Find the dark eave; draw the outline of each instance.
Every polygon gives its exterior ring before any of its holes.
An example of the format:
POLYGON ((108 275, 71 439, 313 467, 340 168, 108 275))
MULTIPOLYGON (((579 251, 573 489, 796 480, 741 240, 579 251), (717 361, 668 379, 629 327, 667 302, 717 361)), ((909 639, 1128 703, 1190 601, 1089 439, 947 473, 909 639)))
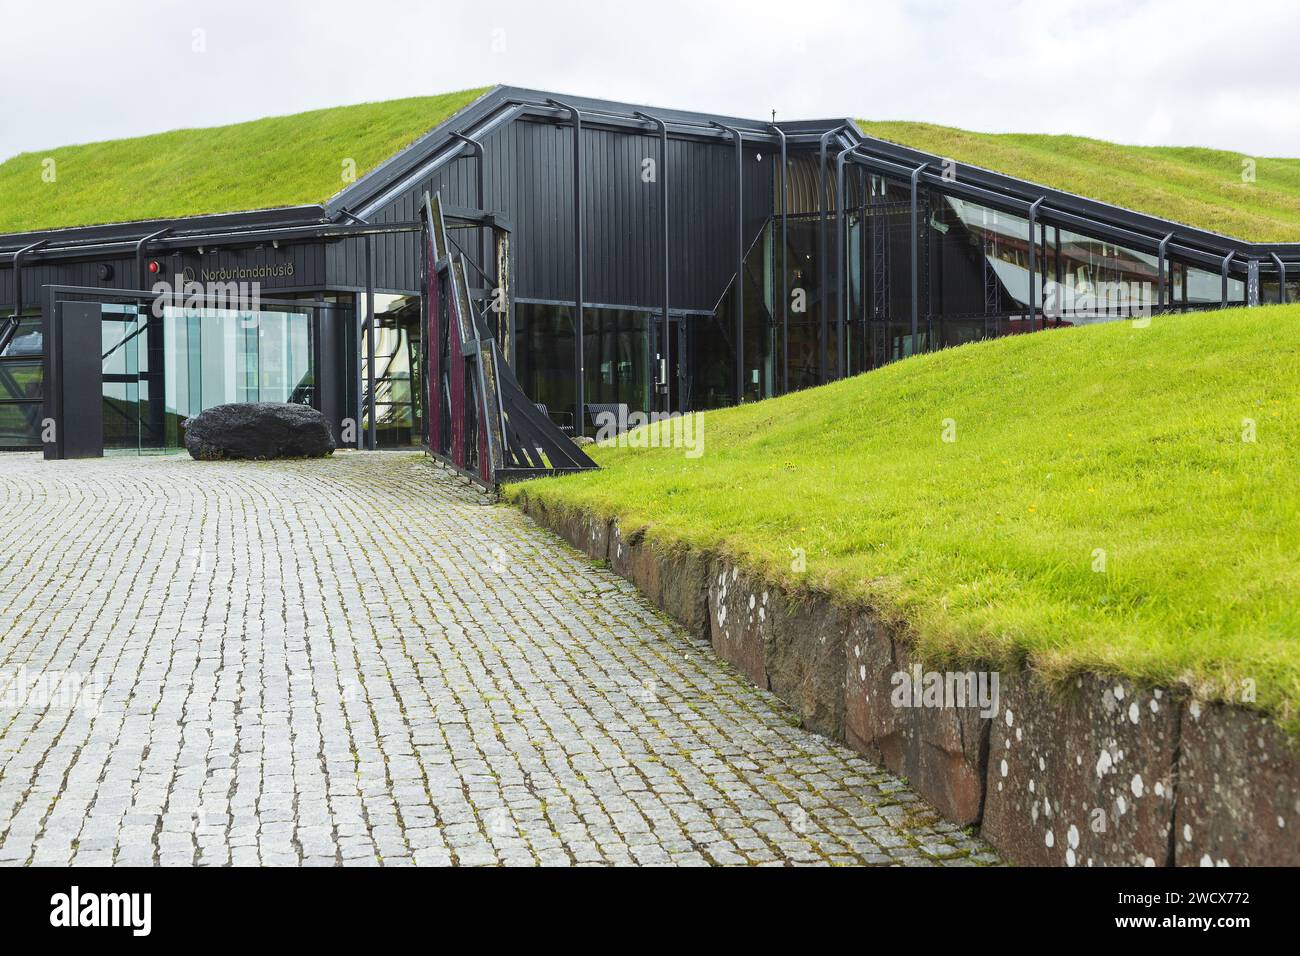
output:
POLYGON ((121 222, 109 224, 5 234, 0 234, 0 255, 42 240, 52 246, 76 245, 135 240, 165 229, 178 234, 189 232, 211 232, 229 229, 245 229, 271 225, 289 225, 319 222, 325 220, 324 207, 317 205, 302 205, 240 212, 121 222))

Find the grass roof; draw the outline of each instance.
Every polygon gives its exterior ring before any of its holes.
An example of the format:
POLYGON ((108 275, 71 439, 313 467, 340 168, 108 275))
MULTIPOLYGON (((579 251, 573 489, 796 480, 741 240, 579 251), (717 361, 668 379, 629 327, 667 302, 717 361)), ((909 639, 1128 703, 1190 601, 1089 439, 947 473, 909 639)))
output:
MULTIPOLYGON (((486 92, 476 90, 334 108, 203 129, 183 129, 160 134, 23 153, 0 163, 0 233, 249 210, 322 202, 361 176, 486 92)), ((1124 146, 1080 137, 981 133, 919 123, 858 121, 864 133, 1080 195, 1252 241, 1300 241, 1300 160, 1246 157, 1234 152, 1193 148, 1124 146), (1242 179, 1244 159, 1252 160, 1254 179, 1242 179)))
POLYGON ((23 153, 0 164, 0 233, 229 212, 324 202, 349 184, 348 174, 357 179, 486 92, 485 88, 445 94, 333 108, 204 129, 182 129, 153 135, 23 153), (44 175, 53 159, 53 181, 44 175))
POLYGON ((1300 159, 1252 157, 1236 152, 1203 148, 1126 146, 1077 136, 981 133, 915 122, 876 122, 859 120, 858 125, 864 134, 1078 195, 1253 242, 1300 242, 1300 159))

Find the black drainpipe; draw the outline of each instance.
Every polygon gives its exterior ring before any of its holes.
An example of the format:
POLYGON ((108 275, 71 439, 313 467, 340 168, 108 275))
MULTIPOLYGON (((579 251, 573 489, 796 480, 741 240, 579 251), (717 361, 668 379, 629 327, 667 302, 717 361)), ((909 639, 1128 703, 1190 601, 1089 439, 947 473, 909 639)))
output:
MULTIPOLYGON (((172 230, 165 228, 145 236, 137 241, 135 254, 137 269, 137 277, 139 284, 139 288, 144 289, 148 284, 145 264, 146 250, 149 243, 164 236, 172 230)), ((179 293, 179 290, 172 290, 179 293)))
POLYGON ((663 411, 673 412, 670 376, 671 362, 670 280, 669 198, 667 172, 668 134, 666 121, 636 110, 634 116, 656 125, 659 133, 660 149, 658 178, 660 201, 662 243, 661 248, 662 292, 662 342, 660 351, 662 370, 662 382, 664 390, 663 411))
MULTIPOLYGON (((1038 246, 1037 225, 1037 211, 1047 197, 1040 197, 1031 204, 1028 211, 1028 227, 1029 239, 1028 256, 1029 278, 1029 313, 1030 321, 1029 326, 1031 330, 1037 327, 1036 310, 1038 268, 1036 255, 1038 246)), ((1044 319, 1044 328, 1046 323, 1044 319)))
POLYGON ((575 291, 575 357, 574 361, 575 391, 574 436, 585 435, 585 354, 584 331, 584 242, 582 216, 582 184, 581 143, 582 121, 578 109, 551 98, 547 103, 554 108, 568 113, 574 125, 573 149, 575 291))
POLYGON ((911 346, 913 355, 917 354, 918 349, 919 321, 919 238, 920 231, 918 209, 918 187, 919 179, 927 164, 922 164, 913 171, 910 178, 911 235, 911 346))
POLYGON ((826 130, 819 138, 819 221, 818 242, 820 334, 819 349, 819 384, 825 384, 829 379, 829 361, 828 348, 829 326, 828 306, 829 302, 828 283, 828 251, 827 218, 829 201, 826 181, 827 149, 830 138, 839 132, 842 126, 826 130))
MULTIPOLYGON (((477 208, 486 214, 485 197, 485 151, 481 142, 459 132, 452 132, 452 137, 467 144, 472 148, 476 164, 476 196, 477 208)), ((495 272, 495 265, 489 262, 490 256, 487 227, 481 225, 478 230, 480 237, 480 252, 482 267, 481 271, 483 275, 495 272)))
POLYGON ((1161 239, 1158 245, 1157 310, 1160 314, 1164 312, 1166 300, 1165 290, 1166 280, 1167 248, 1175 233, 1170 232, 1161 239))
POLYGON ((837 333, 836 374, 839 379, 847 375, 847 322, 849 270, 845 268, 847 259, 845 217, 847 208, 845 174, 845 161, 847 156, 856 151, 857 147, 850 145, 836 155, 836 185, 837 191, 836 214, 836 269, 837 333))
POLYGON ((22 314, 24 308, 22 282, 22 264, 28 254, 37 250, 46 244, 47 240, 41 240, 16 251, 13 255, 14 285, 15 289, 13 318, 15 325, 22 314))
POLYGON ((1279 303, 1284 305, 1288 303, 1288 296, 1286 287, 1287 277, 1287 270, 1285 265, 1278 254, 1271 252, 1270 257, 1274 263, 1279 273, 1279 303))
POLYGON ((1235 251, 1230 251, 1223 259, 1221 265, 1221 280, 1222 284, 1221 293, 1221 307, 1227 308, 1229 295, 1229 273, 1231 261, 1236 255, 1235 251))
POLYGON ((781 242, 782 346, 781 358, 782 366, 782 393, 789 393, 788 375, 789 364, 788 353, 788 320, 789 304, 788 281, 788 245, 787 228, 788 224, 787 203, 787 147, 785 133, 777 126, 771 123, 770 127, 780 139, 780 184, 781 196, 780 205, 782 221, 781 242))
POLYGON ((743 146, 742 135, 738 129, 714 122, 710 125, 722 130, 734 137, 736 146, 736 251, 737 263, 736 268, 735 365, 734 401, 737 406, 742 402, 744 387, 744 264, 744 247, 745 243, 744 224, 743 161, 743 146))

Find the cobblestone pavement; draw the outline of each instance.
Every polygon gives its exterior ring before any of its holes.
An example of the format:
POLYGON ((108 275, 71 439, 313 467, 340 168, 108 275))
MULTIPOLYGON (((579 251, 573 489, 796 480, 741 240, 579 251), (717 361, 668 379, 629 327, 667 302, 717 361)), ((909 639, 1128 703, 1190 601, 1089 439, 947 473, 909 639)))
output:
POLYGON ((984 844, 941 821, 895 777, 801 728, 781 701, 756 689, 651 608, 627 582, 592 564, 509 507, 490 505, 418 454, 351 452, 321 462, 197 463, 181 457, 45 462, 34 455, 0 455, 0 862, 7 864, 571 864, 984 863, 996 859, 984 844))

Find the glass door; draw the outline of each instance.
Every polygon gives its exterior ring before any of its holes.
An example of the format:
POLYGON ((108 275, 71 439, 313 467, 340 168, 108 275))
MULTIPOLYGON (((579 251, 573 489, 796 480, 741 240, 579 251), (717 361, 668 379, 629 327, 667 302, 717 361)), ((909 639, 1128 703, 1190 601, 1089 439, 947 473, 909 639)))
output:
POLYGON ((148 314, 135 305, 104 303, 101 308, 103 446, 105 454, 139 454, 147 448, 157 448, 158 442, 152 437, 148 380, 149 356, 148 341, 151 328, 148 314))

